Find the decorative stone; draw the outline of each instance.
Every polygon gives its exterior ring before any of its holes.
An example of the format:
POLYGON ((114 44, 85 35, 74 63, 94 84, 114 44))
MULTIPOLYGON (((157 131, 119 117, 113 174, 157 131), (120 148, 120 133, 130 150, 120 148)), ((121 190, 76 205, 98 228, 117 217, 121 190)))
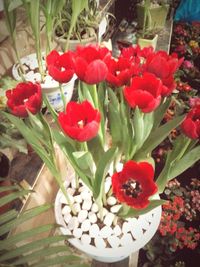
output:
POLYGON ((67 193, 72 196, 74 195, 75 191, 75 189, 71 188, 67 188, 67 193))
POLYGON ((115 236, 117 236, 121 235, 122 231, 120 227, 118 226, 120 225, 116 225, 113 230, 115 236))
POLYGON ((82 191, 84 192, 80 192, 82 193, 80 194, 83 200, 91 200, 91 196, 90 192, 86 191, 82 191))
POLYGON ((95 212, 96 213, 97 213, 99 209, 97 204, 95 203, 93 203, 92 206, 91 211, 95 212))
POLYGON ((112 206, 110 210, 112 214, 113 213, 117 213, 120 209, 122 205, 118 204, 119 205, 112 206))
POLYGON ((83 221, 81 225, 81 228, 83 232, 85 232, 89 231, 90 227, 91 227, 91 223, 90 223, 89 219, 87 219, 83 221))
POLYGON ((117 172, 121 172, 123 168, 123 164, 119 162, 118 163, 116 166, 116 170, 117 172))
POLYGON ((79 224, 77 217, 73 217, 69 220, 68 225, 69 230, 74 230, 72 229, 78 228, 79 224))
POLYGON ((80 186, 78 190, 78 192, 82 193, 81 192, 87 191, 87 188, 84 186, 80 186))
POLYGON ((109 238, 107 237, 111 236, 112 232, 113 232, 112 228, 108 226, 105 226, 100 230, 99 235, 100 236, 103 238, 109 238))
POLYGON ((79 228, 75 228, 73 231, 73 233, 74 237, 79 238, 82 236, 82 230, 79 228))
POLYGON ((97 224, 93 224, 93 226, 92 224, 89 230, 89 233, 90 237, 97 237, 99 234, 99 230, 100 232, 99 226, 97 224))
POLYGON ((132 238, 131 234, 127 233, 128 234, 125 234, 121 237, 120 242, 122 246, 127 246, 127 244, 131 244, 133 242, 133 238, 132 238))
POLYGON ((86 210, 81 210, 78 215, 78 221, 81 223, 86 219, 88 215, 88 211, 86 210))
POLYGON ((91 237, 87 234, 83 234, 81 237, 81 242, 86 245, 90 244, 91 240, 91 237))
POLYGON ((74 189, 76 189, 76 180, 74 179, 72 179, 71 183, 71 187, 74 189))
POLYGON ((92 201, 90 200, 84 200, 83 204, 82 205, 82 209, 85 210, 90 210, 92 205, 92 201))
POLYGON ((111 187, 111 177, 108 177, 105 182, 105 194, 107 194, 111 187))
POLYGON ((131 224, 127 223, 129 222, 124 222, 122 228, 122 232, 125 234, 131 230, 131 224))
POLYGON ((63 204, 68 204, 68 203, 65 196, 62 194, 60 198, 60 202, 63 204))
POLYGON ((81 195, 78 195, 74 196, 74 201, 77 203, 81 203, 82 202, 82 198, 81 195))
POLYGON ((104 224, 108 226, 112 226, 111 225, 115 217, 115 215, 111 213, 107 213, 104 219, 104 224))
POLYGON ((75 203, 73 206, 76 212, 78 213, 81 209, 81 207, 79 203, 75 203))
POLYGON ((69 199, 72 205, 74 202, 74 197, 72 195, 68 194, 69 199))
POLYGON ((67 205, 65 205, 62 209, 62 213, 63 215, 66 214, 70 213, 71 211, 70 207, 67 205))
POLYGON ((66 235, 71 235, 72 234, 70 230, 65 227, 62 227, 60 228, 63 234, 66 235))
POLYGON ((107 204, 111 206, 115 205, 117 201, 115 197, 111 196, 109 198, 108 196, 107 203, 107 204))
POLYGON ((109 236, 107 240, 108 242, 112 248, 116 248, 119 247, 120 241, 120 239, 116 236, 109 236))
POLYGON ((94 241, 96 247, 100 249, 107 247, 106 246, 106 244, 104 240, 102 239, 104 238, 102 238, 98 236, 98 237, 95 238, 94 241))
POLYGON ((73 216, 69 213, 67 213, 64 215, 64 219, 67 224, 68 224, 72 217, 73 216))
POLYGON ((97 217, 95 213, 91 212, 89 212, 88 217, 91 223, 96 223, 97 221, 97 217))

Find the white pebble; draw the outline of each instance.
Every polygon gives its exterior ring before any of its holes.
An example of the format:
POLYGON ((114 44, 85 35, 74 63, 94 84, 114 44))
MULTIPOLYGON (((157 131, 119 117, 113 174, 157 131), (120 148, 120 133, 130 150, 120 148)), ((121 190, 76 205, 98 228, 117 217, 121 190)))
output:
POLYGON ((81 207, 79 203, 75 203, 73 206, 76 212, 78 213, 81 209, 81 207))
POLYGON ((119 205, 112 206, 110 210, 112 214, 113 213, 117 213, 120 209, 122 205, 118 204, 119 205))
POLYGON ((99 237, 96 237, 94 240, 95 245, 96 247, 101 249, 106 247, 106 243, 104 242, 103 238, 99 237))
POLYGON ((91 240, 91 237, 87 234, 83 234, 81 237, 81 242, 86 245, 90 244, 91 240))
POLYGON ((108 177, 105 182, 105 194, 107 194, 111 187, 111 177, 108 177))
POLYGON ((74 195, 74 201, 78 203, 81 203, 82 201, 82 197, 80 195, 76 195, 75 197, 74 195))
POLYGON ((74 179, 72 179, 71 184, 72 188, 76 189, 76 180, 74 179))
POLYGON ((97 221, 97 217, 95 213, 91 212, 89 212, 88 217, 91 223, 96 223, 97 221))
POLYGON ((89 231, 90 227, 91 227, 91 223, 90 223, 89 219, 87 219, 83 221, 81 225, 81 228, 83 232, 85 232, 89 231))
POLYGON ((84 186, 80 186, 78 190, 78 192, 82 193, 81 192, 87 191, 87 188, 84 186))
POLYGON ((75 189, 71 188, 67 188, 67 193, 72 196, 74 195, 75 191, 75 189))
POLYGON ((113 232, 112 228, 108 226, 105 226, 100 230, 99 235, 100 236, 103 238, 109 238, 107 237, 111 236, 112 232, 113 232))
POLYGON ((72 229, 78 228, 79 224, 77 217, 73 217, 69 220, 68 225, 69 230, 74 230, 72 229))
POLYGON ((114 235, 117 236, 121 235, 122 231, 119 225, 116 225, 113 230, 114 231, 114 235))
POLYGON ((90 200, 84 200, 82 207, 83 210, 90 210, 92 205, 92 201, 90 200))
POLYGON ((73 230, 73 233, 74 237, 79 238, 82 236, 82 230, 79 228, 77 228, 73 230))
POLYGON ((67 215, 67 212, 64 216, 64 219, 67 224, 68 224, 72 217, 72 215, 68 213, 67 215))
POLYGON ((67 205, 65 205, 63 209, 62 207, 62 214, 67 214, 71 212, 71 210, 69 206, 67 205))
POLYGON ((63 204, 68 204, 65 196, 62 194, 60 198, 60 202, 63 204))
POLYGON ((112 226, 111 225, 115 217, 115 215, 111 213, 107 213, 104 219, 104 224, 108 226, 112 226))
POLYGON ((81 192, 81 196, 83 200, 91 200, 91 196, 90 192, 86 191, 82 191, 84 192, 81 192))
POLYGON ((71 231, 69 229, 62 227, 61 226, 61 230, 64 235, 72 235, 71 231))
POLYGON ((109 198, 108 196, 107 203, 107 204, 111 206, 115 205, 117 201, 115 197, 111 196, 109 198))
POLYGON ((124 222, 122 227, 122 231, 125 235, 127 233, 131 230, 131 226, 128 222, 124 222))
POLYGON ((116 236, 109 236, 107 240, 112 248, 116 248, 119 247, 120 241, 120 239, 116 236))
POLYGON ((127 245, 132 244, 133 240, 132 236, 130 236, 132 235, 128 233, 126 234, 125 234, 121 237, 120 242, 122 246, 129 246, 127 245))
POLYGON ((41 80, 41 76, 40 73, 35 73, 34 76, 34 80, 38 82, 42 81, 41 80))
POLYGON ((118 162, 116 166, 116 170, 117 172, 121 172, 123 168, 123 164, 119 162, 118 162))
POLYGON ((81 210, 78 215, 78 221, 81 223, 86 219, 88 215, 88 211, 86 210, 81 210))
POLYGON ((91 210, 92 211, 96 213, 96 211, 97 213, 99 209, 97 204, 95 203, 93 203, 91 210))
POLYGON ((89 230, 89 233, 90 237, 97 237, 99 234, 99 230, 100 232, 99 226, 97 224, 93 224, 93 226, 92 224, 89 230))

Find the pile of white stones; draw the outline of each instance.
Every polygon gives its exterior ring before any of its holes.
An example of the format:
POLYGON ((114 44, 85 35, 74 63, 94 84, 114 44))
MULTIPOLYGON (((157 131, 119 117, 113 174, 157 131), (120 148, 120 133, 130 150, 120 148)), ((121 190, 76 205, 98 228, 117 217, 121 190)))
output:
MULTIPOLYGON (((61 196, 60 201, 62 204, 62 215, 64 219, 65 225, 63 225, 63 232, 67 235, 72 235, 76 238, 80 240, 83 245, 93 245, 98 248, 104 248, 108 247, 115 248, 126 246, 135 240, 143 238, 143 234, 149 227, 153 218, 151 215, 144 218, 141 215, 138 219, 132 218, 121 221, 120 225, 116 224, 117 215, 116 214, 119 210, 121 208, 121 204, 119 204, 114 196, 107 196, 107 209, 103 207, 103 221, 99 225, 99 220, 100 216, 99 209, 96 203, 94 203, 92 195, 88 188, 82 184, 78 189, 78 193, 75 184, 75 180, 73 180, 67 188, 67 192, 75 210, 77 214, 75 217, 71 212, 71 210, 66 201, 64 195, 61 196)), ((111 186, 111 178, 107 177, 105 183, 105 193, 107 194, 111 186)))

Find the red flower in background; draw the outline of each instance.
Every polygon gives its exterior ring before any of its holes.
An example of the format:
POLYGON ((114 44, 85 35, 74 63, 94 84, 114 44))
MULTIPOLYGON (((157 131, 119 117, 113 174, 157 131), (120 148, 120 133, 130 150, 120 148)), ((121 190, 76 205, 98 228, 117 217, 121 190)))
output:
POLYGON ((7 103, 7 105, 11 111, 12 114, 16 116, 21 117, 23 118, 28 116, 28 111, 34 114, 38 113, 40 111, 42 104, 42 97, 41 88, 40 84, 34 84, 31 82, 22 82, 17 85, 16 88, 11 89, 6 91, 7 103))
POLYGON ((137 209, 142 209, 148 206, 149 202, 148 198, 157 192, 157 187, 153 180, 154 176, 154 170, 151 164, 144 162, 140 162, 138 163, 134 161, 130 160, 124 166, 122 171, 114 173, 112 177, 112 186, 113 192, 119 201, 125 203, 130 206, 137 209))
POLYGON ((66 109, 66 113, 62 112, 59 113, 58 120, 62 128, 66 134, 67 135, 73 139, 74 139, 81 142, 88 141, 95 137, 97 135, 99 128, 100 118, 100 114, 98 110, 93 108, 91 104, 86 100, 87 101, 85 101, 81 103, 74 102, 72 101, 68 103, 66 109))
POLYGON ((200 139, 200 105, 198 105, 192 109, 187 115, 185 119, 181 125, 182 130, 186 136, 187 136, 192 139, 200 139))
POLYGON ((150 73, 146 73, 141 77, 134 77, 132 80, 130 87, 125 87, 124 90, 124 95, 126 100, 131 107, 134 108, 137 106, 144 112, 147 113, 152 111, 156 109, 160 103, 161 99, 162 83, 160 79, 157 79, 155 75, 150 73))
POLYGON ((146 65, 146 71, 155 74, 156 76, 162 80, 164 87, 163 85, 162 95, 165 96, 169 95, 174 90, 176 85, 174 79, 174 74, 178 68, 179 68, 183 61, 183 58, 179 59, 178 59, 176 54, 172 54, 170 57, 165 51, 158 51, 158 52, 150 54, 147 58, 146 65))
POLYGON ((76 50, 75 65, 75 71, 79 79, 89 84, 95 84, 105 80, 105 79, 107 75, 108 69, 106 65, 103 60, 106 55, 110 53, 108 49, 99 47, 100 46, 93 45, 89 45, 84 47, 82 46, 78 46, 76 50))
POLYGON ((74 74, 74 65, 73 52, 70 51, 60 55, 56 50, 54 50, 46 57, 46 61, 49 74, 52 78, 60 83, 66 83, 70 81, 74 74))

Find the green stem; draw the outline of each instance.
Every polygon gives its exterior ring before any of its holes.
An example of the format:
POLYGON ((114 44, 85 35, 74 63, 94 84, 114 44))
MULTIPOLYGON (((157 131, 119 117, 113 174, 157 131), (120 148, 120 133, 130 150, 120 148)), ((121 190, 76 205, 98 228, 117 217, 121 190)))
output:
POLYGON ((63 110, 65 110, 66 106, 66 101, 64 93, 62 86, 63 85, 59 83, 59 87, 62 101, 63 101, 63 106, 64 106, 63 110))

